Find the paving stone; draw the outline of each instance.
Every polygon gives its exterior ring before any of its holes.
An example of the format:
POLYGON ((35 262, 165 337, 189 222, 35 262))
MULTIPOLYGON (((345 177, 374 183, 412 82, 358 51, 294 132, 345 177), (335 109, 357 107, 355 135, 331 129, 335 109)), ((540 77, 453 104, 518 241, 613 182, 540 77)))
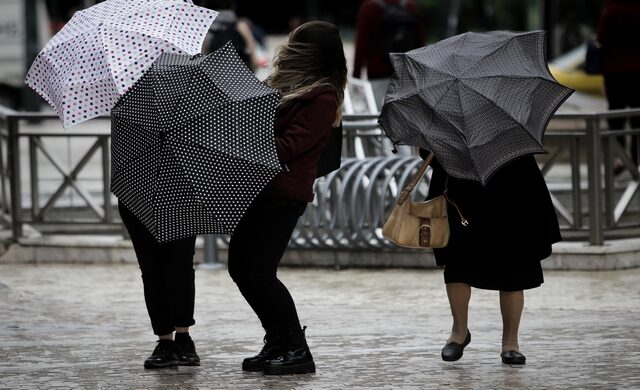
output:
POLYGON ((470 328, 474 338, 460 361, 448 364, 440 359, 440 351, 452 323, 440 270, 352 269, 348 270, 285 268, 278 273, 295 298, 317 366, 317 374, 267 377, 259 373, 243 373, 240 368, 241 360, 261 349, 263 335, 259 323, 224 270, 197 270, 196 324, 191 331, 203 364, 199 367, 182 367, 146 371, 141 365, 155 345, 144 303, 139 269, 133 264, 49 264, 33 265, 16 263, 0 265, 0 355, 0 389, 234 389, 545 389, 574 388, 585 389, 640 388, 640 333, 637 329, 640 313, 640 269, 599 272, 546 271, 544 286, 527 292, 520 341, 528 363, 523 367, 502 365, 499 355, 501 326, 497 292, 474 290, 470 310, 470 328))

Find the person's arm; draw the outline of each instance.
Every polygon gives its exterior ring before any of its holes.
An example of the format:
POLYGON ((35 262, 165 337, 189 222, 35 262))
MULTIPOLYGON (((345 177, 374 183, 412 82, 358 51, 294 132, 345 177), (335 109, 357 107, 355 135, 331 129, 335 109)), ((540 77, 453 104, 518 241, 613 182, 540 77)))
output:
POLYGON ((256 52, 256 42, 251 31, 251 29, 247 22, 240 19, 237 23, 236 27, 238 32, 243 38, 245 42, 246 46, 247 54, 249 55, 251 66, 251 70, 255 71, 257 67, 256 52))
POLYGON ((334 96, 327 94, 321 94, 308 105, 298 111, 287 128, 283 131, 281 135, 275 138, 276 150, 280 162, 286 163, 295 159, 306 152, 323 138, 327 136, 335 117, 337 109, 337 102, 334 96))

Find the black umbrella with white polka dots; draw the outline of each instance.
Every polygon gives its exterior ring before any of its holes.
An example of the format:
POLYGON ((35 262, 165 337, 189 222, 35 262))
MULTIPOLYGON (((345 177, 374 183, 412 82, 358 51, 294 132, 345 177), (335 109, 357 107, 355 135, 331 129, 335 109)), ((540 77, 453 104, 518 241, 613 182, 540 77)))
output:
POLYGON ((275 111, 278 100, 278 92, 259 81, 242 62, 231 44, 227 45, 207 56, 191 56, 166 53, 159 57, 140 80, 121 98, 112 110, 112 166, 111 191, 140 219, 160 243, 198 234, 230 234, 252 201, 273 177, 281 170, 276 153, 273 130, 275 111))

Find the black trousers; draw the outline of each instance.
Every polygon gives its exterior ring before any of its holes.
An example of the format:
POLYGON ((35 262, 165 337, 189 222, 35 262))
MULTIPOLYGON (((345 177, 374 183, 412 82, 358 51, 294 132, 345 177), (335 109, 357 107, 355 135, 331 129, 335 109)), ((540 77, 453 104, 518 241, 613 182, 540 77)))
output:
POLYGON ((291 201, 266 199, 260 196, 249 208, 236 228, 230 240, 228 256, 228 268, 230 275, 246 300, 259 318, 266 331, 272 333, 300 330, 300 323, 293 299, 286 287, 277 277, 277 269, 299 218, 304 212, 307 203, 291 201))
POLYGON ((142 274, 145 301, 154 334, 159 335, 165 335, 174 331, 176 327, 188 327, 194 325, 195 277, 193 262, 196 236, 159 244, 143 224, 139 220, 123 203, 118 202, 119 212, 132 241, 142 274))
MULTIPOLYGON (((640 108, 640 75, 604 75, 606 95, 609 105, 609 109, 640 108)), ((608 120, 609 129, 618 130, 624 129, 626 118, 612 118, 608 120)), ((631 155, 634 162, 638 164, 639 143, 638 142, 639 136, 632 136, 631 155)), ((637 129, 640 128, 640 116, 636 116, 631 118, 630 122, 631 128, 637 129)), ((624 137, 618 137, 618 141, 624 146, 624 137)))

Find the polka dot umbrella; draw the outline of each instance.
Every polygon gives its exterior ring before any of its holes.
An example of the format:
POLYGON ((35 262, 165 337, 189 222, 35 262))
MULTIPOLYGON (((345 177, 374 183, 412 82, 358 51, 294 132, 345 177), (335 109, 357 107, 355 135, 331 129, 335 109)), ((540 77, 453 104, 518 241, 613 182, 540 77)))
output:
POLYGON ((161 55, 145 74, 119 101, 112 110, 112 165, 111 190, 145 225, 160 243, 197 234, 230 234, 254 198, 281 169, 276 153, 273 128, 276 108, 279 98, 278 92, 259 81, 242 62, 232 45, 228 44, 207 56, 191 56, 166 53, 161 55))
POLYGON ((76 12, 70 21, 45 46, 36 58, 27 74, 25 83, 37 92, 55 109, 65 128, 71 127, 89 119, 108 113, 121 95, 125 93, 142 75, 158 56, 164 52, 195 54, 201 52, 201 46, 209 27, 218 13, 181 0, 107 0, 92 7, 76 12))

